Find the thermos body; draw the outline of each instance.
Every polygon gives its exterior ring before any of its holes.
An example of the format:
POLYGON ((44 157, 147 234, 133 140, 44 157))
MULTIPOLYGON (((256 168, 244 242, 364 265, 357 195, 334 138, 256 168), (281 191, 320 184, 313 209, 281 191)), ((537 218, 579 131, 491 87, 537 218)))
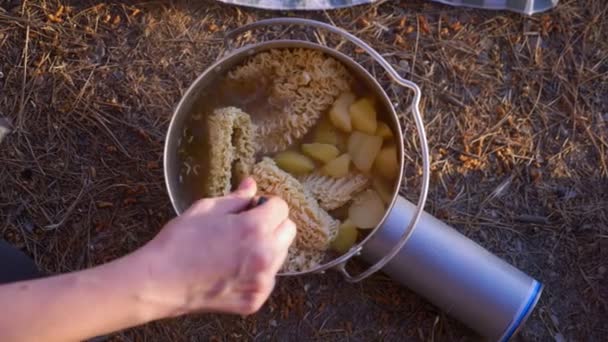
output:
MULTIPOLYGON (((386 274, 422 296, 449 314, 492 341, 506 341, 510 339, 532 311, 542 292, 542 284, 501 259, 431 215, 425 212, 404 247, 383 269, 386 274)), ((369 263, 375 263, 392 247, 402 234, 416 206, 399 196, 391 213, 381 228, 370 240, 362 251, 362 257, 369 263)))

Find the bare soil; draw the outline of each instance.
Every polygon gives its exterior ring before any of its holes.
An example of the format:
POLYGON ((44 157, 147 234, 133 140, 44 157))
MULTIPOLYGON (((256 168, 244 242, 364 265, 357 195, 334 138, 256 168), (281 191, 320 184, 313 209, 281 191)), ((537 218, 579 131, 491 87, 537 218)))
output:
MULTIPOLYGON (((247 23, 273 16, 300 16, 331 22, 361 37, 382 53, 405 76, 420 84, 423 90, 423 110, 432 153, 432 182, 427 210, 546 285, 540 303, 516 341, 603 341, 608 331, 608 5, 604 0, 562 0, 556 10, 532 17, 509 13, 455 8, 423 1, 390 1, 338 11, 279 13, 228 6, 209 1, 122 1, 0 0, 0 117, 9 118, 13 131, 0 144, 0 235, 28 253, 46 272, 57 273, 87 268, 118 257, 146 243, 173 215, 163 182, 162 153, 165 132, 174 107, 191 82, 223 52, 222 33, 247 23)), ((336 272, 298 278, 279 279, 276 292, 260 313, 249 317, 203 314, 162 321, 112 335, 116 341, 332 340, 477 341, 475 334, 381 273, 358 284, 345 283, 336 272)), ((374 72, 398 105, 405 127, 408 156, 406 194, 415 200, 418 180, 417 138, 405 109, 409 98, 357 49, 341 46, 374 72)), ((244 36, 242 44, 274 36, 277 31, 244 36)), ((321 33, 311 39, 325 39, 321 33)))

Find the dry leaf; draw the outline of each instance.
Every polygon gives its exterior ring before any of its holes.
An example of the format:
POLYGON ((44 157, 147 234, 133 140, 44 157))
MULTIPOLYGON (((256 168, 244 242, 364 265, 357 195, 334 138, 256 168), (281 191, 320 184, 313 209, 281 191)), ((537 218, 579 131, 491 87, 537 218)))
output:
POLYGON ((450 25, 450 29, 451 29, 456 32, 460 31, 462 28, 462 23, 461 25, 460 21, 456 21, 456 22, 450 25))
POLYGON ((99 201, 96 203, 98 208, 106 208, 113 207, 113 203, 105 201, 99 201))
POLYGON ((424 34, 429 34, 430 32, 430 28, 428 22, 428 21, 425 16, 419 15, 418 17, 420 29, 424 34))
POLYGON ((208 30, 213 33, 217 32, 219 29, 218 25, 214 24, 216 23, 212 23, 208 25, 208 30))
POLYGON ((401 29, 405 28, 407 24, 407 16, 406 18, 405 16, 401 18, 399 22, 398 27, 401 29))
POLYGON ((403 46, 407 45, 406 44, 406 41, 404 39, 401 35, 396 35, 394 41, 394 45, 403 46))

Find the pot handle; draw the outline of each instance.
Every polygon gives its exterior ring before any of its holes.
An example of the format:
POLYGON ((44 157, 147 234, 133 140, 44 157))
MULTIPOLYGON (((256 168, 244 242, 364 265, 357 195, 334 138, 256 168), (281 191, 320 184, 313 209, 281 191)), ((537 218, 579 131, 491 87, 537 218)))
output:
POLYGON ((361 39, 344 30, 326 23, 303 18, 273 18, 258 21, 239 27, 227 33, 224 37, 224 43, 228 50, 232 50, 232 40, 240 34, 257 28, 275 25, 294 25, 320 28, 339 35, 362 49, 384 68, 385 70, 397 84, 410 89, 414 92, 414 97, 411 105, 411 109, 418 133, 422 158, 422 178, 420 194, 414 213, 406 229, 397 244, 382 258, 366 270, 357 275, 353 276, 346 270, 345 265, 352 256, 360 253, 362 247, 353 249, 332 263, 328 264, 328 268, 335 267, 342 273, 348 282, 358 282, 368 277, 382 268, 396 255, 405 244, 411 235, 422 214, 427 198, 430 174, 430 161, 428 144, 419 105, 421 96, 421 91, 417 84, 400 76, 397 72, 380 54, 361 39))

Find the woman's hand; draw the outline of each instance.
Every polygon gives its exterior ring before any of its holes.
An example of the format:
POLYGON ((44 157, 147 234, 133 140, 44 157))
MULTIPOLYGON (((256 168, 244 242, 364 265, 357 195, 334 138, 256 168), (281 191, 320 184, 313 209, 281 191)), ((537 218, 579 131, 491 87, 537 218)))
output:
POLYGON ((200 200, 180 216, 169 222, 153 240, 133 255, 147 270, 148 285, 140 298, 161 308, 161 316, 173 316, 195 311, 217 311, 241 314, 250 314, 258 310, 267 299, 273 288, 276 274, 285 260, 288 248, 296 235, 296 227, 288 217, 288 207, 284 201, 275 197, 256 207, 248 210, 248 206, 253 202, 256 191, 256 182, 249 178, 245 180, 235 192, 225 197, 200 200))
POLYGON ((201 200, 179 217, 169 222, 154 240, 135 252, 106 264, 89 269, 51 277, 0 285, 0 341, 72 341, 81 340, 166 317, 197 311, 218 311, 230 313, 249 314, 258 310, 272 291, 276 274, 286 258, 287 250, 296 235, 295 225, 288 218, 288 207, 280 198, 273 198, 252 209, 248 209, 256 193, 255 181, 248 179, 242 183, 237 191, 225 197, 201 200))

